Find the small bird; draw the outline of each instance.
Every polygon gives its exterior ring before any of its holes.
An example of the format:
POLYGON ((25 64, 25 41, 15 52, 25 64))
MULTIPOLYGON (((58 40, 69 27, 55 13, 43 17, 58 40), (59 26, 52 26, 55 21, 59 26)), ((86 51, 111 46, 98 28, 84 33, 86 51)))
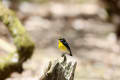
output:
POLYGON ((58 48, 62 51, 69 54, 71 57, 72 55, 72 53, 70 48, 69 45, 64 38, 60 38, 59 40, 58 38, 58 48))

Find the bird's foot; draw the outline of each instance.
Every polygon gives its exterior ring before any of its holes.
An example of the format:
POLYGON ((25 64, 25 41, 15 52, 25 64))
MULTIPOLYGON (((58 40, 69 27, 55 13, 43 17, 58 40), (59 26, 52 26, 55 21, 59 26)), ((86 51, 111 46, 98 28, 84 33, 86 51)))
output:
POLYGON ((63 53, 62 56, 64 58, 63 62, 66 62, 66 58, 67 60, 65 53, 63 53))

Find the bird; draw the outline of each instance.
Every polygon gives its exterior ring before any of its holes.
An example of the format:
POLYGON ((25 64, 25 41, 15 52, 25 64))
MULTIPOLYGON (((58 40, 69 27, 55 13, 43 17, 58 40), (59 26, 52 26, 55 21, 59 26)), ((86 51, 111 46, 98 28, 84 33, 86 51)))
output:
POLYGON ((58 41, 58 48, 62 51, 69 54, 71 57, 72 55, 72 53, 70 48, 69 45, 65 39, 66 38, 59 38, 58 41))

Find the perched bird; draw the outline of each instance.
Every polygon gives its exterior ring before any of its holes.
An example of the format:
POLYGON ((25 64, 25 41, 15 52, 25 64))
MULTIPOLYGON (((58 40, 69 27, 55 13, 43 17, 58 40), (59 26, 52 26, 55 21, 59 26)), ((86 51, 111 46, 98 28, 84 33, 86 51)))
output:
POLYGON ((72 53, 70 48, 69 45, 64 38, 60 38, 59 40, 58 38, 58 48, 62 51, 69 54, 71 57, 72 55, 72 53))

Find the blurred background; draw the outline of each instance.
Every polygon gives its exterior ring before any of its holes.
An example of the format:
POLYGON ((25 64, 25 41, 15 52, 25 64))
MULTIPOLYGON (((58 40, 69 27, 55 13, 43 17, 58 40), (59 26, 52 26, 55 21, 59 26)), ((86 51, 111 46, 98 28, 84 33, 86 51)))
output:
MULTIPOLYGON (((77 61, 77 66, 76 68, 74 80, 120 80, 120 46, 119 42, 120 32, 120 1, 118 0, 3 0, 3 4, 7 7, 11 9, 15 12, 17 16, 25 27, 34 42, 35 42, 36 46, 33 56, 28 61, 24 63, 23 68, 24 66, 24 71, 21 73, 14 72, 10 77, 5 80, 38 80, 44 71, 44 69, 50 60, 53 60, 59 57, 60 57, 61 53, 58 49, 57 46, 57 39, 62 36, 62 37, 66 38, 67 41, 70 45, 73 54, 73 58, 77 61)), ((0 24, 0 42, 3 42, 2 41, 7 43, 7 45, 11 45, 14 47, 13 42, 12 44, 12 39, 8 31, 1 21, 0 24)), ((6 51, 2 48, 0 48, 0 55, 2 56, 6 55, 6 51)), ((5 46, 6 49, 6 45, 2 45, 0 46, 5 46)))

